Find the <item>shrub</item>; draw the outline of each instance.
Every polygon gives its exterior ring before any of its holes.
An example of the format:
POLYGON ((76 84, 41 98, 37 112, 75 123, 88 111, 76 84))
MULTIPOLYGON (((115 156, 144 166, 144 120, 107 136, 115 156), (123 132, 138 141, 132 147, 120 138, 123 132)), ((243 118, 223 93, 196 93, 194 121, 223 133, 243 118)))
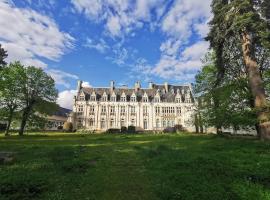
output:
POLYGON ((184 127, 181 125, 175 125, 174 127, 177 132, 181 132, 185 131, 184 127))
POLYGON ((130 133, 135 133, 136 131, 136 127, 134 126, 128 126, 128 128, 127 132, 130 133))
POLYGON ((57 128, 58 130, 62 130, 63 128, 63 126, 58 126, 57 128))
POLYGON ((63 128, 64 131, 68 132, 72 132, 73 128, 73 124, 70 122, 65 122, 63 128))
POLYGON ((127 131, 127 127, 123 126, 121 128, 121 133, 126 133, 127 131))
POLYGON ((167 127, 162 131, 165 133, 175 133, 176 131, 175 127, 167 127))
POLYGON ((121 130, 116 128, 111 128, 107 130, 107 133, 113 133, 111 134, 116 133, 120 133, 121 130))

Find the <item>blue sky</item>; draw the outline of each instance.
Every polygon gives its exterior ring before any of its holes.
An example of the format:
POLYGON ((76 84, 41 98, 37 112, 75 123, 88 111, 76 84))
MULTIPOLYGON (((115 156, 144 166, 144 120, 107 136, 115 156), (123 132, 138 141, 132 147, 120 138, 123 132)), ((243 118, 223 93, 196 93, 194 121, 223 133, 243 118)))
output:
POLYGON ((65 107, 71 107, 77 80, 83 80, 85 85, 92 86, 108 86, 110 80, 115 80, 117 85, 125 84, 131 86, 139 79, 146 88, 149 81, 160 83, 167 82, 177 84, 193 82, 195 75, 201 66, 201 59, 207 51, 209 44, 203 40, 209 29, 207 23, 211 17, 210 6, 211 0, 95 0, 0 0, 0 42, 9 53, 8 61, 19 60, 26 65, 33 65, 41 67, 55 79, 59 94, 58 103, 65 107))

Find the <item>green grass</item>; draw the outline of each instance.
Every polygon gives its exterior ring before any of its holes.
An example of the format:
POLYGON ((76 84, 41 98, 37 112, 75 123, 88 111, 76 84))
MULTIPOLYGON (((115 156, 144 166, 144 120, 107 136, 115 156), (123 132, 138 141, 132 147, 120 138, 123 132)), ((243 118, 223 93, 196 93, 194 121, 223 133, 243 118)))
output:
POLYGON ((0 199, 20 200, 29 199, 73 200, 77 199, 84 200, 96 199, 121 200, 144 199, 148 200, 157 199, 186 199, 215 200, 252 199, 257 200, 270 199, 270 143, 249 139, 226 138, 210 135, 189 135, 185 134, 161 135, 95 135, 61 134, 51 133, 47 135, 30 135, 22 137, 14 136, 7 138, 0 136, 0 151, 8 151, 15 152, 15 159, 11 164, 0 165, 0 199))

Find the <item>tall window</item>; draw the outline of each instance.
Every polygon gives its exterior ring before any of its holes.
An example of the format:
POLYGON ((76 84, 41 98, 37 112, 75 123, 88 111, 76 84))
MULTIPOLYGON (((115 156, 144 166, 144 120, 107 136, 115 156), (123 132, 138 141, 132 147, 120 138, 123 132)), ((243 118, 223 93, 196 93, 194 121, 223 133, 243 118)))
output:
POLYGON ((146 115, 147 115, 148 111, 148 110, 147 106, 143 106, 143 114, 146 115))
POLYGON ((176 111, 178 115, 181 114, 181 107, 176 107, 176 111))
POLYGON ((156 128, 160 128, 160 120, 158 118, 156 121, 156 128))
POLYGON ((94 119, 90 119, 89 122, 89 126, 92 127, 94 126, 94 119))
POLYGON ((79 105, 78 110, 78 112, 83 112, 83 105, 79 105))
POLYGON ((147 125, 147 120, 144 120, 144 129, 145 129, 149 128, 147 127, 148 123, 147 125))
POLYGON ((135 114, 135 106, 131 106, 130 109, 131 114, 135 114))
POLYGON ((110 108, 110 112, 111 114, 115 114, 115 106, 111 106, 110 108))
POLYGON ((160 107, 155 107, 155 111, 156 115, 160 114, 160 107))
POLYGON ((104 119, 101 119, 101 129, 105 129, 106 127, 106 123, 104 119))
POLYGON ((93 116, 95 109, 94 105, 90 105, 90 111, 89 109, 90 114, 92 114, 93 116))
POLYGON ((107 106, 103 105, 101 107, 101 114, 105 114, 106 112, 106 107, 107 106))
POLYGON ((122 127, 127 126, 125 124, 125 120, 123 119, 121 119, 121 120, 120 124, 121 122, 120 126, 122 127))
POLYGON ((125 115, 125 106, 121 106, 120 109, 120 111, 121 115, 125 115))
POLYGON ((114 126, 114 119, 111 119, 110 122, 110 127, 113 128, 114 126))

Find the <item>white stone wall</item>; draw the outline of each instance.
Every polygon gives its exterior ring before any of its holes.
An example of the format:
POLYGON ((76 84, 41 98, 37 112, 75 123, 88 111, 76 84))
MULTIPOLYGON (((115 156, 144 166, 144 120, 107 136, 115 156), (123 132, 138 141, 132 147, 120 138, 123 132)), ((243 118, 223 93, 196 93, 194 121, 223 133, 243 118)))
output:
POLYGON ((109 128, 121 128, 121 124, 126 127, 133 124, 137 127, 142 128, 146 130, 162 130, 169 126, 173 126, 178 124, 191 131, 195 130, 192 124, 192 115, 194 108, 194 103, 170 103, 162 102, 158 103, 148 102, 112 102, 82 101, 78 100, 74 102, 73 111, 73 118, 68 119, 73 123, 76 128, 84 128, 90 130, 106 131, 109 128), (163 112, 166 108, 173 108, 170 113, 163 112), (159 107, 161 113, 156 113, 154 108, 159 107), (177 114, 177 107, 181 108, 181 113, 177 114), (121 107, 125 107, 125 113, 121 112, 121 107), (111 112, 111 107, 114 107, 115 112, 111 112), (94 112, 91 112, 90 108, 94 107, 94 112), (135 113, 131 111, 133 106, 135 109, 135 113), (157 128, 157 120, 159 120, 159 125, 157 128), (143 110, 147 107, 147 111, 143 110))

